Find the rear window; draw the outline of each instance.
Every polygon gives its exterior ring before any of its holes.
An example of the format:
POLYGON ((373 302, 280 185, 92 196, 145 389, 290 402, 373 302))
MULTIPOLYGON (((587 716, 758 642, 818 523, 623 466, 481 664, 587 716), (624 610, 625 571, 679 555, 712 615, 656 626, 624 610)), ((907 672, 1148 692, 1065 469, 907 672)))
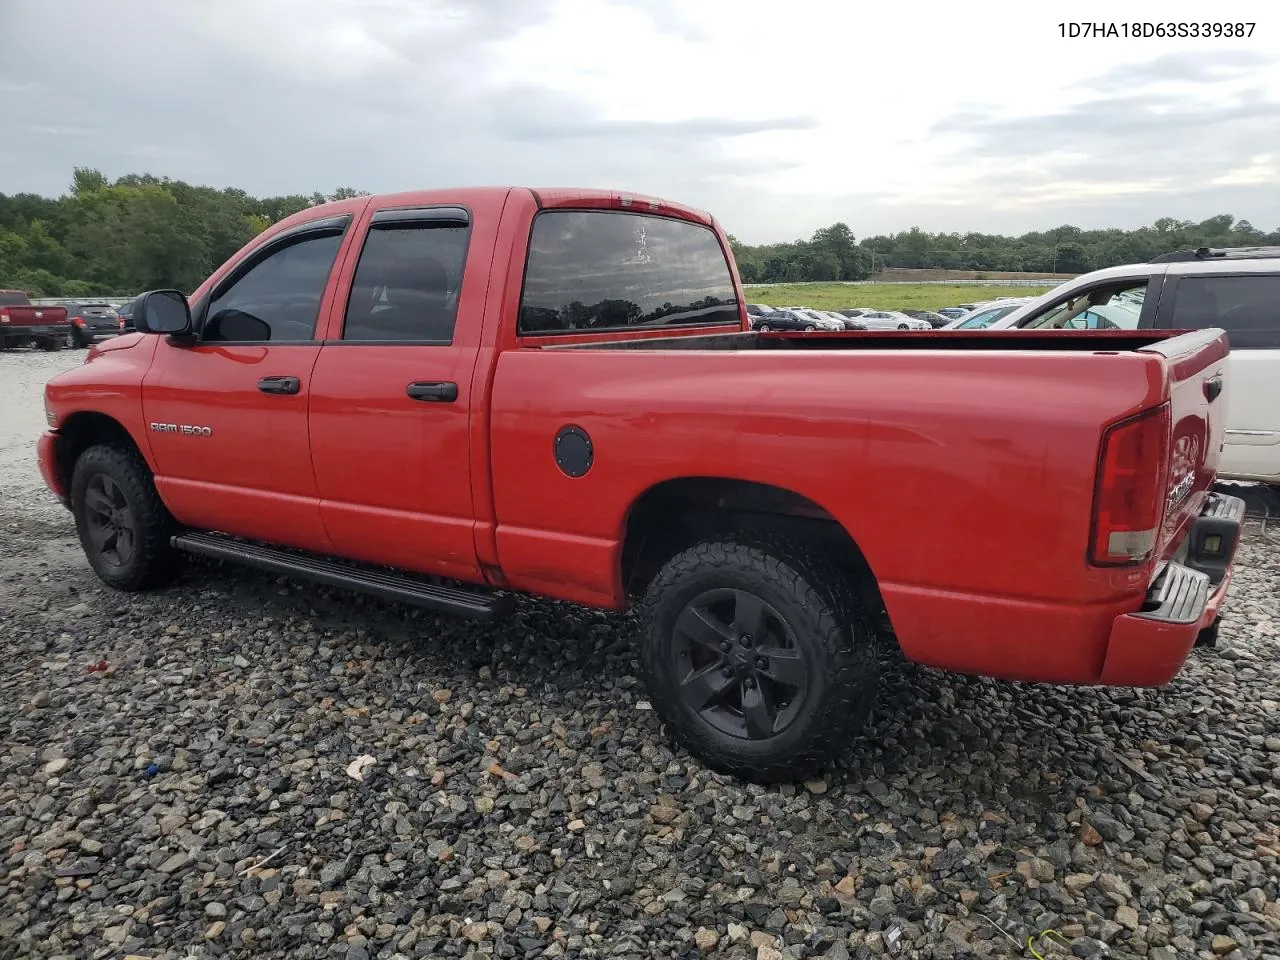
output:
POLYGON ((1280 275, 1236 275, 1225 276, 1182 277, 1178 281, 1171 324, 1174 329, 1194 329, 1217 327, 1227 330, 1231 349, 1280 349, 1280 275))
POLYGON ((0 306, 8 306, 29 305, 29 299, 26 294, 20 292, 4 291, 0 291, 0 306))
POLYGON ((739 323, 739 308, 728 263, 713 230, 685 221, 647 215, 602 211, 547 211, 537 215, 533 226, 518 328, 521 334, 546 334, 653 327, 739 323))

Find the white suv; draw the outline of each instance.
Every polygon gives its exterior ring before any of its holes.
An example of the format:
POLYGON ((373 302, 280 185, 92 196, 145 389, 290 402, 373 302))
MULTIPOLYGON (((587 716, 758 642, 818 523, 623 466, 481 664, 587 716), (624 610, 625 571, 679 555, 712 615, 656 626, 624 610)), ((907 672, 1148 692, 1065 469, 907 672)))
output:
POLYGON ((1220 478, 1280 484, 1280 246, 1199 250, 1162 255, 1149 262, 1099 270, 1068 281, 989 325, 989 332, 1010 329, 1183 329, 1218 328, 1227 330, 1231 352, 1228 363, 1227 429, 1219 472, 1220 478))

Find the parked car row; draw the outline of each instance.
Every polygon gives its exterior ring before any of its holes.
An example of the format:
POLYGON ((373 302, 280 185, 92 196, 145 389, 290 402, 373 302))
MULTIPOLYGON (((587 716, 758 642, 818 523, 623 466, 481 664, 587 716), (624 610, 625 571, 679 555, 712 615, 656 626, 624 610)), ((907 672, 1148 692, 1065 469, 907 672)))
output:
POLYGON ((0 350, 31 344, 45 350, 59 350, 65 348, 85 348, 99 340, 116 336, 134 329, 132 318, 132 301, 118 309, 104 300, 66 300, 53 303, 33 303, 26 291, 0 290, 0 350))
POLYGON ((765 304, 751 303, 746 305, 752 329, 759 332, 780 331, 831 332, 840 331, 893 330, 930 330, 938 326, 927 318, 896 311, 884 311, 867 308, 853 308, 837 311, 818 310, 802 306, 775 307, 765 304))

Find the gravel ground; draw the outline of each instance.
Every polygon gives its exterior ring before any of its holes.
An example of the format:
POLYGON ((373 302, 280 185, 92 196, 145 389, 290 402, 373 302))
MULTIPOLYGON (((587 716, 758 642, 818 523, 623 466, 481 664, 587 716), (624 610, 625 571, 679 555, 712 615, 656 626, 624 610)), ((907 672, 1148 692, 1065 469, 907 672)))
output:
POLYGON ((668 744, 633 675, 629 620, 530 600, 509 623, 484 627, 214 565, 193 565, 173 589, 144 597, 107 593, 87 571, 66 514, 39 488, 30 446, 41 425, 39 384, 80 355, 0 354, 0 568, 0 640, 11 678, 0 706, 0 849, 5 852, 0 957, 580 957, 851 957, 888 955, 883 932, 900 925, 903 957, 1022 956, 1027 936, 1053 926, 1079 956, 1280 958, 1280 522, 1269 537, 1256 523, 1243 547, 1219 649, 1198 654, 1165 691, 1066 689, 996 683, 900 665, 888 676, 872 731, 824 781, 767 790, 711 774, 668 744), (364 755, 363 780, 348 771, 364 755))

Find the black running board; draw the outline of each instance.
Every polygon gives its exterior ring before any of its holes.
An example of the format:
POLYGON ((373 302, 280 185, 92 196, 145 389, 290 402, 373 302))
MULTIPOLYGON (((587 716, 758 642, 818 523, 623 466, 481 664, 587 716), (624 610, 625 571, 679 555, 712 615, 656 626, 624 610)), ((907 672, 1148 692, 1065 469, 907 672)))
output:
POLYGON ((415 576, 332 559, 318 555, 257 544, 214 533, 189 532, 171 536, 172 547, 185 552, 251 566, 282 575, 310 580, 325 585, 352 590, 392 601, 398 601, 478 620, 494 620, 505 614, 510 607, 510 599, 478 590, 436 584, 415 576))

